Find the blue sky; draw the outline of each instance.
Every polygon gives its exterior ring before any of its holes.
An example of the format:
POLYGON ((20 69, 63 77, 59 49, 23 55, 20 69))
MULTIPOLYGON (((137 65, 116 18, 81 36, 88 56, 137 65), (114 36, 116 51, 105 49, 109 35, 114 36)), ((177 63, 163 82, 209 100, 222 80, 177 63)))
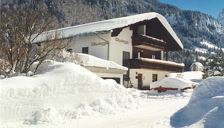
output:
POLYGON ((182 9, 189 10, 200 11, 208 14, 213 16, 213 17, 217 18, 218 15, 224 7, 224 0, 158 0, 164 3, 168 3, 169 4, 174 5, 182 9))

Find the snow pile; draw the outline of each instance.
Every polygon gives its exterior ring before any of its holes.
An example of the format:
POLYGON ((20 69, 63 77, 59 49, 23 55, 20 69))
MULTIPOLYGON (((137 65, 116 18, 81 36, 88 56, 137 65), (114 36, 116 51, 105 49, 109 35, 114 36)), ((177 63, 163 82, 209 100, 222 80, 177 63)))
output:
POLYGON ((178 77, 188 80, 192 80, 190 81, 194 80, 192 81, 197 80, 201 80, 203 77, 204 73, 200 71, 186 71, 188 72, 178 73, 170 73, 170 75, 168 76, 174 77, 178 77))
POLYGON ((224 77, 212 77, 214 78, 209 78, 200 83, 200 85, 195 89, 189 102, 188 105, 177 112, 171 117, 171 122, 170 122, 173 127, 179 127, 188 126, 195 127, 216 128, 223 128, 224 126, 224 121, 223 123, 224 115, 224 77))
POLYGON ((190 87, 192 87, 193 84, 194 83, 188 80, 183 79, 178 77, 168 77, 166 78, 165 78, 160 81, 154 82, 151 84, 150 85, 151 88, 165 87, 166 88, 175 88, 182 89, 190 87))
POLYGON ((71 53, 64 50, 60 52, 55 56, 50 57, 51 59, 61 62, 70 62, 75 63, 81 65, 85 67, 97 67, 109 69, 118 69, 126 71, 129 69, 116 63, 112 61, 102 59, 88 54, 78 53, 71 52, 73 53, 71 53))
POLYGON ((131 90, 129 91, 122 86, 118 84, 112 80, 104 80, 82 67, 78 65, 71 63, 61 63, 48 60, 42 65, 38 71, 41 74, 30 77, 20 76, 0 80, 0 124, 6 123, 17 122, 23 123, 28 125, 33 124, 33 125, 37 124, 58 122, 62 122, 68 119, 73 119, 91 115, 102 116, 110 114, 114 114, 118 112, 124 111, 128 109, 137 108, 139 104, 137 99, 132 94, 131 90))

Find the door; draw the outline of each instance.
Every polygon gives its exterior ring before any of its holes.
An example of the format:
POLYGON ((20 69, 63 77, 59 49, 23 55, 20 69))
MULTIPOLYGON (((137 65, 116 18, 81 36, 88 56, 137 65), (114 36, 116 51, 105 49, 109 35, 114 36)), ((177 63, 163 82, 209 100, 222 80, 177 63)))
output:
POLYGON ((142 89, 143 85, 142 74, 138 74, 137 78, 138 80, 138 89, 142 89))

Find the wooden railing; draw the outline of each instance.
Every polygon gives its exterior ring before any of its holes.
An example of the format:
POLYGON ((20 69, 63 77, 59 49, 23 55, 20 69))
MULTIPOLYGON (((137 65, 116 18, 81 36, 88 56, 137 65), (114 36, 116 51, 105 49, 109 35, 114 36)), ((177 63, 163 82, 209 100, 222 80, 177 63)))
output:
POLYGON ((164 41, 147 35, 134 35, 132 38, 133 43, 132 41, 133 46, 141 45, 145 45, 148 46, 146 45, 153 47, 161 49, 165 49, 166 48, 166 44, 168 44, 164 41))
POLYGON ((129 60, 130 62, 130 68, 136 68, 151 69, 160 70, 167 71, 178 72, 182 72, 184 69, 184 65, 182 64, 174 63, 173 61, 173 63, 169 61, 168 60, 166 64, 166 61, 161 61, 160 63, 160 60, 156 61, 147 61, 140 59, 131 59, 129 60))

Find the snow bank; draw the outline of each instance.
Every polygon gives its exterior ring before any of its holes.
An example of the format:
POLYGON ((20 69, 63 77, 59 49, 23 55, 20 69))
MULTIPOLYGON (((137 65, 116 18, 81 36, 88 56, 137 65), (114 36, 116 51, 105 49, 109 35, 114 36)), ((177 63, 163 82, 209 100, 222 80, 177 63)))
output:
POLYGON ((168 77, 166 78, 165 78, 160 81, 154 82, 151 84, 150 85, 151 88, 156 88, 160 87, 173 88, 184 89, 182 88, 192 87, 193 84, 194 83, 188 80, 183 79, 178 77, 168 77))
POLYGON ((179 127, 188 126, 195 127, 216 128, 223 128, 224 126, 224 121, 223 123, 224 115, 224 77, 212 77, 214 78, 209 78, 200 83, 200 85, 195 89, 189 102, 188 105, 177 112, 171 117, 171 122, 170 122, 173 127, 179 127))
POLYGON ((71 119, 78 118, 91 115, 92 116, 96 115, 97 116, 111 114, 115 114, 115 113, 138 107, 138 102, 129 91, 122 86, 111 80, 104 80, 82 67, 78 65, 71 63, 62 63, 51 61, 46 61, 40 68, 38 71, 41 74, 30 77, 20 76, 0 80, 0 124, 14 122, 18 122, 23 123, 28 125, 32 124, 33 125, 43 123, 62 122, 67 119, 71 119))
POLYGON ((204 73, 200 71, 187 71, 189 72, 177 73, 172 73, 168 76, 174 77, 172 76, 177 77, 178 77, 188 80, 201 80, 203 77, 204 73))

